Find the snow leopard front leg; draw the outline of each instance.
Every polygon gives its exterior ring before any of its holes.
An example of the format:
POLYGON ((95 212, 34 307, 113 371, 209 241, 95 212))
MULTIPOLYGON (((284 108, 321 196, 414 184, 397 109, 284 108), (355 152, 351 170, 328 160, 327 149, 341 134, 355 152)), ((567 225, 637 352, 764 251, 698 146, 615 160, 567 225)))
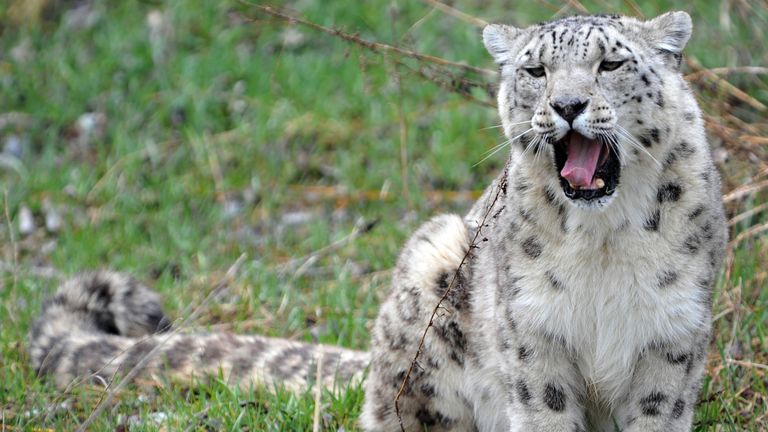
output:
MULTIPOLYGON (((695 405, 699 394, 701 379, 705 369, 707 350, 712 330, 712 291, 723 256, 727 238, 722 208, 716 207, 708 211, 710 217, 693 218, 695 223, 688 227, 691 231, 685 232, 684 255, 680 262, 690 269, 699 269, 689 274, 679 271, 668 270, 660 283, 664 283, 661 295, 669 295, 656 312, 656 320, 665 317, 677 325, 665 335, 658 335, 640 355, 634 370, 628 396, 614 409, 615 419, 624 432, 686 432, 691 431, 695 405)), ((719 201, 719 184, 712 189, 711 198, 719 201)))
POLYGON ((631 384, 631 392, 624 405, 617 410, 622 432, 687 432, 691 430, 692 420, 700 386, 701 377, 705 367, 708 332, 704 332, 685 344, 666 344, 648 349, 641 357, 636 367, 631 384))
MULTIPOLYGON (((539 319, 525 319, 526 314, 520 312, 529 308, 534 299, 547 292, 550 287, 540 287, 527 278, 511 273, 505 263, 512 259, 508 255, 509 245, 508 241, 501 241, 498 247, 478 253, 478 265, 497 269, 493 277, 486 285, 493 287, 492 302, 485 306, 494 309, 493 326, 488 328, 494 339, 487 342, 497 351, 507 398, 507 415, 511 432, 553 432, 557 431, 578 432, 586 431, 585 405, 586 389, 584 378, 578 369, 574 349, 560 336, 542 327, 539 319), (500 262, 492 262, 501 257, 500 262)), ((540 250, 531 247, 529 256, 539 260, 540 250)), ((509 234, 504 237, 513 241, 516 237, 509 234)), ((550 283, 560 283, 551 278, 550 283)))
MULTIPOLYGON (((558 431, 579 432, 587 431, 584 407, 585 393, 584 382, 576 367, 570 352, 562 342, 545 335, 526 335, 519 332, 514 336, 508 338, 506 344, 500 339, 501 349, 507 351, 506 356, 508 360, 504 365, 508 399, 508 416, 512 432, 554 432, 558 431)), ((508 318, 506 326, 515 326, 508 318)))
POLYGON ((381 307, 372 332, 371 363, 365 383, 365 399, 361 420, 362 428, 367 431, 440 431, 475 431, 473 415, 468 401, 462 396, 461 388, 464 372, 464 361, 469 358, 467 333, 469 316, 469 294, 466 290, 467 271, 460 265, 469 250, 469 235, 462 219, 457 216, 443 215, 432 219, 415 232, 403 249, 393 275, 391 292, 381 307), (415 363, 414 356, 437 303, 441 305, 425 338, 423 346, 415 363), (394 402, 400 392, 397 411, 394 402))

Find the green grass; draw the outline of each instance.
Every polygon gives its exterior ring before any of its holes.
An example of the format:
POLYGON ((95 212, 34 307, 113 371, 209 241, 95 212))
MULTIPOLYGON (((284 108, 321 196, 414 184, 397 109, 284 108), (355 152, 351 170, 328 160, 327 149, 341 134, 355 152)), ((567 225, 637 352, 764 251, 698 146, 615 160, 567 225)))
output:
MULTIPOLYGON (((415 63, 366 51, 335 38, 298 27, 299 43, 285 43, 297 34, 241 2, 158 1, 96 2, 92 9, 100 17, 92 27, 71 26, 74 11, 53 1, 39 21, 20 23, 12 7, 0 5, 0 120, 12 111, 24 117, 0 130, 0 143, 20 139, 22 152, 12 165, 0 163, 0 264, 0 427, 69 430, 82 423, 102 397, 93 387, 63 395, 29 369, 24 347, 27 328, 60 278, 85 269, 108 267, 129 272, 154 286, 162 294, 168 313, 175 317, 204 298, 213 285, 242 253, 248 256, 235 282, 218 302, 207 305, 195 325, 367 348, 369 323, 387 289, 390 268, 402 243, 421 221, 438 212, 463 212, 471 201, 451 198, 451 191, 481 191, 503 164, 502 154, 473 167, 500 139, 495 111, 410 73, 415 63), (379 221, 375 228, 325 255, 298 278, 284 263, 305 256, 347 236, 359 221, 379 221), (164 51, 154 61, 146 14, 161 10, 169 30, 164 51), (78 118, 89 111, 106 115, 104 134, 89 138, 76 135, 78 118), (26 237, 17 230, 22 207, 32 209, 38 229, 26 237), (64 223, 56 234, 41 228, 49 203, 57 209, 64 223), (401 156, 399 105, 405 118, 407 155, 401 156), (55 269, 54 278, 39 276, 40 269, 55 269), (391 77, 401 74, 401 91, 391 77)), ((696 419, 696 430, 763 430, 768 427, 767 371, 724 362, 725 357, 766 364, 768 292, 765 288, 768 246, 764 236, 739 244, 728 280, 723 280, 715 302, 716 330, 709 371, 696 419)), ((311 430, 314 396, 262 390, 236 391, 213 379, 194 386, 125 390, 98 419, 92 429, 110 430, 121 424, 135 430, 156 430, 152 416, 164 415, 168 430, 192 429, 311 430)), ((420 3, 377 0, 364 2, 305 1, 283 5, 319 24, 340 28, 367 39, 402 45, 444 58, 492 68, 476 28, 420 3)), ((748 1, 726 14, 712 2, 652 1, 640 7, 646 17, 671 9, 686 9, 694 15, 695 32, 687 53, 706 67, 768 64, 765 40, 768 6, 748 1)), ((551 18, 562 4, 467 1, 460 9, 485 19, 522 25, 551 18)), ((322 426, 329 430, 355 430, 362 399, 360 388, 322 398, 322 426)), ((765 137, 765 116, 712 86, 696 86, 708 112, 716 118, 727 105, 765 137)), ((729 189, 748 180, 768 159, 760 146, 750 152, 736 148, 724 168, 729 189)), ((764 104, 768 102, 768 80, 739 73, 727 78, 764 104)), ((589 11, 633 13, 627 1, 584 2, 589 11)), ((765 202, 765 195, 728 209, 734 214, 765 202)), ((758 216, 733 229, 732 236, 767 219, 758 216)), ((724 138, 713 134, 713 143, 731 150, 724 138)))

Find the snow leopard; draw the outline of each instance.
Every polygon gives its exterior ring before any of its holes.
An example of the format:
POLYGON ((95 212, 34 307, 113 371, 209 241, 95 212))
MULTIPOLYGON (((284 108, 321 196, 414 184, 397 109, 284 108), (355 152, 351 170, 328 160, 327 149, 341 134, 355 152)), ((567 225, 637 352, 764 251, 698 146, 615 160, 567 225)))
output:
POLYGON ((102 271, 83 274, 61 285, 30 330, 30 359, 38 373, 51 375, 61 388, 80 378, 107 380, 134 370, 141 377, 222 375, 234 386, 282 384, 291 389, 362 382, 366 394, 359 425, 366 431, 690 431, 705 364, 711 331, 712 292, 724 254, 727 233, 718 174, 708 148, 700 109, 680 72, 682 53, 693 29, 686 12, 670 12, 649 20, 614 15, 572 16, 522 28, 491 23, 482 30, 483 43, 499 68, 498 112, 510 149, 506 165, 465 216, 441 215, 426 222, 407 241, 397 261, 388 297, 383 301, 373 327, 368 352, 249 335, 175 332, 160 306, 160 299, 150 288, 121 273, 102 271))

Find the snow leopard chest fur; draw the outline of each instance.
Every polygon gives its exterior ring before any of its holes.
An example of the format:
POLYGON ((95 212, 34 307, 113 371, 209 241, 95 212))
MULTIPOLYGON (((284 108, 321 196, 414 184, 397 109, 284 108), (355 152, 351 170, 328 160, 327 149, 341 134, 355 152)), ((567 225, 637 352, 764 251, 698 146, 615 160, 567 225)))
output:
MULTIPOLYGON (((486 228, 487 245, 479 245, 475 274, 487 273, 473 289, 478 293, 474 311, 478 317, 493 311, 495 346, 503 336, 503 328, 511 325, 519 331, 545 336, 571 351, 582 375, 609 398, 626 393, 637 357, 651 344, 677 344, 708 325, 709 309, 706 281, 713 276, 707 253, 693 254, 685 248, 685 239, 695 233, 695 229, 671 224, 660 227, 661 232, 649 230, 646 222, 634 226, 628 221, 613 227, 591 224, 588 215, 580 215, 554 200, 547 189, 533 187, 520 194, 518 205, 505 207, 486 228)), ((670 208, 664 213, 665 219, 689 217, 670 208)), ((691 213, 697 204, 692 196, 691 213)))

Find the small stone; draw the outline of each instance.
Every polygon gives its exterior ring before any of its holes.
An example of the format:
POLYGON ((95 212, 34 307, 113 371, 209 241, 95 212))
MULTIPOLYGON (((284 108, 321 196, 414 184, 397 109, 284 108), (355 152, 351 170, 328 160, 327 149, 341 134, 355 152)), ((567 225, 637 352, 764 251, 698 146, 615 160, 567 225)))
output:
POLYGON ((46 199, 43 203, 43 209, 45 217, 45 225, 48 232, 53 233, 60 231, 62 225, 62 221, 59 213, 50 201, 46 199))
POLYGON ((10 49, 9 54, 11 59, 19 64, 23 64, 28 62, 33 59, 35 54, 33 45, 32 40, 28 37, 26 37, 21 39, 21 40, 17 45, 10 49))
POLYGON ((288 27, 281 33, 282 44, 284 48, 289 49, 295 49, 301 47, 305 43, 306 39, 305 35, 300 31, 294 27, 288 27))
POLYGON ((22 205, 19 211, 18 218, 18 225, 20 234, 25 236, 31 234, 35 231, 35 224, 33 214, 31 210, 25 205, 22 205))
POLYGON ((223 213, 226 218, 232 218, 236 216, 242 212, 243 208, 243 204, 240 200, 236 199, 226 199, 223 204, 223 213))
POLYGON ((3 153, 10 155, 18 159, 22 157, 25 142, 23 142, 22 138, 15 134, 11 134, 6 137, 3 147, 3 153))
POLYGON ((66 12, 63 18, 63 26, 68 29, 77 30, 87 30, 92 28, 101 20, 102 15, 94 6, 91 2, 82 2, 82 3, 66 12))

